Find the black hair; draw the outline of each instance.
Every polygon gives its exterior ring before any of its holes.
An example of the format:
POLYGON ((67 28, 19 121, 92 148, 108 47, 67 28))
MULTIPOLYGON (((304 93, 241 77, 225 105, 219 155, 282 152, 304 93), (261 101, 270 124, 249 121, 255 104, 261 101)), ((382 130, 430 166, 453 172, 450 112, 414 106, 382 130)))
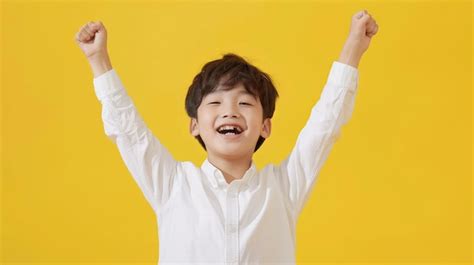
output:
MULTIPOLYGON (((259 98, 263 109, 263 119, 272 118, 275 110, 275 102, 278 97, 278 93, 274 85, 270 76, 253 65, 249 63, 242 57, 233 53, 227 53, 220 59, 214 60, 207 63, 202 67, 201 72, 195 76, 192 83, 188 89, 185 101, 185 108, 187 113, 190 118, 197 118, 197 110, 201 103, 203 98, 208 94, 215 91, 218 86, 224 86, 228 90, 233 88, 239 84, 243 84, 246 90, 254 96, 259 98)), ((254 152, 258 150, 265 140, 261 135, 256 144, 254 152)), ((205 144, 200 136, 194 136, 206 151, 205 144)))

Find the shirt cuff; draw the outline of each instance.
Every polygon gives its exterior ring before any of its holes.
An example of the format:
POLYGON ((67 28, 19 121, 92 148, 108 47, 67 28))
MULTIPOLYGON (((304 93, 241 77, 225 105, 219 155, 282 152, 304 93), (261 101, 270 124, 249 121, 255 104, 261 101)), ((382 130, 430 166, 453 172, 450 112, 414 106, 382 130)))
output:
POLYGON ((334 60, 328 77, 328 83, 344 87, 348 87, 353 90, 357 87, 358 84, 359 72, 357 68, 347 64, 342 63, 334 60))
POLYGON ((115 70, 116 69, 112 69, 94 78, 93 81, 95 93, 98 99, 101 100, 114 93, 120 90, 124 89, 123 85, 118 75, 115 70))

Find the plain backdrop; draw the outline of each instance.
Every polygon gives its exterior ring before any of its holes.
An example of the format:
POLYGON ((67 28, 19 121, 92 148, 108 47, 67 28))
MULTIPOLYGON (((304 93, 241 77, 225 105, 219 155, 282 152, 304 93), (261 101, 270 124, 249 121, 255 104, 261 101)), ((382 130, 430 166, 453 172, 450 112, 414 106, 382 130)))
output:
POLYGON ((146 262, 154 265, 158 259, 158 231, 155 215, 125 166, 115 145, 105 137, 101 116, 101 106, 93 91, 93 75, 86 59, 74 41, 75 33, 88 21, 102 21, 108 30, 108 44, 111 61, 147 125, 178 160, 201 164, 207 154, 188 132, 189 119, 184 112, 184 98, 192 80, 206 62, 220 58, 227 52, 238 53, 271 76, 280 94, 273 120, 273 133, 254 157, 259 169, 268 163, 279 163, 288 155, 323 88, 333 61, 337 60, 349 30, 352 14, 366 8, 378 22, 379 30, 359 66, 359 84, 353 116, 342 132, 319 175, 311 196, 298 221, 296 249, 298 264, 349 263, 452 264, 456 262, 472 264, 472 16, 472 3, 468 1, 303 1, 230 1, 226 2, 210 1, 1 1, 1 199, 1 262, 90 263, 146 262))

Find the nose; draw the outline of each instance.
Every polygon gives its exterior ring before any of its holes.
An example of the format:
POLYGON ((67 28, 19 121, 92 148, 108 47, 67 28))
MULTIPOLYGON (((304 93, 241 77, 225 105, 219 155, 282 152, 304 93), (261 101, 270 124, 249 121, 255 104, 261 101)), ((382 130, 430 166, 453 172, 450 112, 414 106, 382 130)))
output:
POLYGON ((240 117, 240 115, 237 108, 234 104, 229 104, 223 108, 223 111, 222 118, 236 118, 240 117))
POLYGON ((233 118, 238 118, 238 115, 236 114, 225 114, 221 117, 226 118, 230 118, 228 117, 233 118))

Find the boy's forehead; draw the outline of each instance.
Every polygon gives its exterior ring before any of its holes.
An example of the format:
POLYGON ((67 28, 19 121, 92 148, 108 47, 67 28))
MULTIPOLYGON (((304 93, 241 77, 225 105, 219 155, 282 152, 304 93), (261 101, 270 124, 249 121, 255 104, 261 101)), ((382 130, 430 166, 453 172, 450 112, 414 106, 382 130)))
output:
POLYGON ((228 87, 220 85, 213 91, 208 94, 212 94, 216 93, 217 94, 227 92, 231 92, 239 94, 249 95, 253 97, 254 95, 248 91, 247 90, 243 85, 243 84, 240 83, 232 87, 228 87))

